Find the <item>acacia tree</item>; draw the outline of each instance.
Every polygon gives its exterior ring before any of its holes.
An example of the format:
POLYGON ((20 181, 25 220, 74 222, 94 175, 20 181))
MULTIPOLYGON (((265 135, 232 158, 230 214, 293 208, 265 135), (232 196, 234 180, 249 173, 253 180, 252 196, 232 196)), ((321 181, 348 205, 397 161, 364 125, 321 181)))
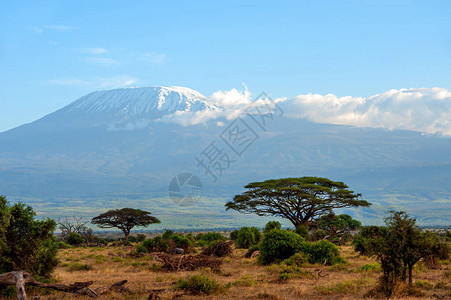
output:
POLYGON ((273 179, 262 182, 250 183, 244 187, 248 190, 241 194, 235 196, 233 200, 225 204, 227 210, 231 209, 236 210, 242 213, 252 213, 262 216, 276 216, 288 219, 296 228, 300 225, 308 225, 323 215, 331 213, 335 209, 349 207, 366 207, 372 204, 368 202, 360 199, 361 194, 356 194, 352 191, 342 182, 335 182, 326 178, 314 177, 302 177, 300 178, 293 178, 273 179))
POLYGON ((449 250, 447 244, 441 243, 437 235, 431 232, 423 232, 417 227, 415 218, 411 218, 404 212, 389 211, 389 216, 385 219, 386 227, 379 227, 375 226, 365 227, 360 234, 355 237, 354 244, 355 250, 365 255, 377 257, 381 264, 383 273, 381 279, 381 289, 387 296, 391 295, 396 284, 401 281, 406 281, 408 271, 408 284, 412 285, 412 271, 415 264, 420 260, 431 255, 437 255, 442 252, 448 258, 449 250))
POLYGON ((160 223, 160 221, 155 217, 150 215, 150 212, 138 209, 126 208, 121 208, 123 209, 110 210, 92 219, 92 223, 97 225, 101 228, 116 228, 120 229, 124 233, 126 240, 125 242, 128 243, 128 240, 131 229, 137 226, 142 226, 146 227, 151 224, 160 223))

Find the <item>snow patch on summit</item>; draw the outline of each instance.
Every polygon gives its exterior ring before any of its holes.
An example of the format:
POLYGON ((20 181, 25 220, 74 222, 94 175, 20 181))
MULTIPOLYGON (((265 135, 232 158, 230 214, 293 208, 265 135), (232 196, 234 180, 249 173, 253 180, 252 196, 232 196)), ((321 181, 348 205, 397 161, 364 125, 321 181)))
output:
POLYGON ((162 115, 173 113, 177 111, 190 111, 213 110, 217 109, 213 102, 195 90, 183 87, 172 86, 170 87, 151 87, 127 88, 93 92, 77 100, 63 109, 67 113, 81 113, 94 114, 103 113, 117 115, 129 115, 127 116, 141 115, 154 116, 156 119, 162 115))

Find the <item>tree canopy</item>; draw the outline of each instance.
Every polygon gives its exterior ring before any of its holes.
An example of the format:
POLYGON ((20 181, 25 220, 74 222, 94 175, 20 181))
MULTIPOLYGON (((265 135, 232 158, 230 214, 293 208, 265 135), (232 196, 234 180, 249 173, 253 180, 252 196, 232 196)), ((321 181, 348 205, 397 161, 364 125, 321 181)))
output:
POLYGON ((21 203, 16 203, 11 206, 4 196, 0 196, 0 273, 18 270, 24 270, 39 276, 48 277, 58 263, 57 256, 57 245, 54 239, 53 234, 56 224, 53 220, 49 219, 43 220, 35 220, 36 214, 32 207, 21 203))
POLYGON ((331 213, 335 209, 349 207, 368 207, 370 203, 361 199, 361 194, 357 194, 352 191, 342 182, 335 182, 326 178, 316 177, 303 177, 299 178, 293 178, 273 179, 260 182, 250 183, 244 187, 248 190, 243 193, 235 196, 233 200, 225 204, 227 210, 232 209, 244 213, 252 213, 262 216, 276 216, 288 219, 296 227, 300 225, 307 225, 324 215, 331 213))
POLYGON ((406 280, 408 271, 408 282, 412 285, 412 274, 413 266, 421 259, 432 255, 444 254, 445 258, 448 257, 449 251, 447 244, 440 241, 437 235, 431 232, 423 232, 417 227, 415 218, 411 218, 404 212, 389 211, 389 215, 385 220, 386 227, 371 226, 363 228, 360 234, 355 237, 354 242, 354 248, 362 254, 369 256, 376 256, 380 262, 383 272, 381 286, 386 294, 390 296, 397 282, 406 280))
POLYGON ((128 243, 128 239, 131 229, 137 226, 143 226, 145 227, 152 224, 161 222, 155 217, 150 215, 152 213, 150 212, 138 209, 128 208, 121 208, 123 209, 110 210, 98 216, 93 218, 91 222, 97 225, 101 228, 117 228, 121 230, 124 234, 126 239, 126 243, 128 243))

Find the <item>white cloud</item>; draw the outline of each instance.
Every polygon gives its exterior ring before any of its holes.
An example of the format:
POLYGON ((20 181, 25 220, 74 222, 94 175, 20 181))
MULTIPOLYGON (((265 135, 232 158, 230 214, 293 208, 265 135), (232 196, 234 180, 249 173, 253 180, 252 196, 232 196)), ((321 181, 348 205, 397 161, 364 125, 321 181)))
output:
POLYGON ((104 54, 108 52, 108 50, 104 48, 99 47, 95 47, 93 48, 83 48, 82 47, 81 52, 90 54, 95 55, 104 54))
POLYGON ((28 28, 38 34, 42 34, 43 33, 43 29, 39 27, 33 26, 34 27, 30 27, 28 28))
POLYGON ((48 25, 44 26, 36 26, 30 27, 28 28, 38 34, 42 34, 45 30, 51 30, 59 32, 69 32, 74 30, 77 28, 73 27, 64 25, 48 25))
POLYGON ((113 66, 115 65, 119 65, 119 62, 111 58, 99 57, 86 57, 82 59, 83 62, 94 65, 105 67, 113 66))
POLYGON ((115 77, 102 78, 98 78, 94 81, 97 83, 97 89, 111 89, 115 88, 128 87, 132 85, 137 83, 138 81, 137 79, 129 76, 113 76, 115 77))
MULTIPOLYGON (((292 99, 281 98, 273 100, 284 110, 284 116, 291 118, 300 118, 309 120, 313 122, 343 125, 349 125, 359 127, 384 128, 389 130, 400 129, 410 130, 425 133, 451 135, 451 92, 442 88, 413 88, 409 89, 390 90, 386 92, 365 98, 348 96, 341 97, 331 94, 324 95, 316 94, 300 95, 292 99)), ((216 120, 218 126, 223 124, 224 119, 231 120, 244 113, 244 109, 252 102, 252 96, 245 86, 244 92, 234 89, 227 91, 217 91, 208 98, 218 109, 193 112, 180 111, 166 116, 161 120, 173 122, 186 126, 204 123, 210 120, 216 120)))
POLYGON ((392 90, 366 98, 362 97, 338 97, 332 94, 323 95, 315 94, 299 95, 293 99, 282 101, 287 117, 296 118, 304 118, 314 122, 357 126, 362 127, 384 128, 389 130, 398 129, 404 129, 427 133, 440 133, 451 136, 451 92, 442 88, 413 88, 409 89, 392 90))
POLYGON ((75 30, 75 28, 70 26, 62 25, 46 25, 48 26, 43 26, 43 28, 54 30, 60 32, 64 32, 71 31, 75 30))
MULTIPOLYGON (((232 120, 245 112, 244 111, 252 101, 251 94, 244 85, 245 91, 239 91, 235 89, 227 91, 217 91, 210 96, 208 100, 214 105, 215 109, 208 109, 200 111, 190 112, 192 111, 178 111, 172 114, 164 116, 161 120, 167 122, 173 122, 184 126, 193 125, 204 123, 210 120, 214 120, 220 118, 224 118, 228 120, 232 120)), ((218 121, 216 125, 221 126, 225 123, 218 121)))

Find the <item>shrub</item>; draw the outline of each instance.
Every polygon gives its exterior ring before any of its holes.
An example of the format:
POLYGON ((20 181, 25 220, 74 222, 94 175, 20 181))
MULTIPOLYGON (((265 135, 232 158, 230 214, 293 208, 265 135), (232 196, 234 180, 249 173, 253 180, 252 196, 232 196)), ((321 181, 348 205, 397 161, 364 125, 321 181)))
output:
POLYGON ((176 234, 175 234, 171 236, 171 240, 174 242, 176 247, 178 248, 182 248, 186 251, 184 252, 190 252, 193 246, 192 242, 186 237, 182 235, 176 234))
POLYGON ((56 225, 54 221, 49 219, 43 220, 35 220, 36 214, 32 207, 21 203, 17 203, 10 206, 8 202, 4 196, 0 196, 0 273, 18 270, 23 270, 31 273, 36 276, 45 277, 49 277, 51 273, 58 263, 56 256, 58 247, 58 244, 52 235, 56 225))
POLYGON ((156 249, 155 248, 156 243, 154 239, 144 239, 146 240, 142 241, 141 245, 138 246, 137 249, 138 252, 152 252, 156 249), (139 247, 140 246, 142 247, 139 247), (143 251, 144 250, 146 251, 143 251))
POLYGON ((84 264, 76 262, 68 266, 68 271, 72 272, 73 271, 88 271, 92 269, 92 267, 91 266, 87 264, 84 264))
POLYGON ((261 234, 257 227, 242 227, 238 232, 236 243, 237 247, 240 248, 248 248, 259 243, 261 239, 261 234))
POLYGON ((218 241, 214 241, 204 248, 202 254, 205 255, 213 255, 219 257, 221 257, 232 254, 232 249, 229 242, 218 241))
POLYGON ((172 230, 166 230, 161 237, 164 239, 170 239, 174 233, 172 230))
POLYGON ((362 255, 368 255, 370 250, 369 247, 368 240, 386 234, 387 228, 383 227, 373 226, 365 226, 361 228, 360 233, 354 236, 353 242, 354 250, 358 252, 362 255))
POLYGON ((342 263, 346 261, 340 256, 339 251, 337 246, 332 243, 325 240, 322 240, 317 242, 311 243, 304 243, 301 250, 304 254, 308 254, 310 257, 310 263, 325 263, 328 265, 333 265, 337 263, 342 263))
POLYGON ((230 236, 230 240, 235 241, 237 240, 238 236, 238 231, 240 230, 233 230, 232 232, 231 230, 230 236))
POLYGON ((194 275, 184 279, 179 279, 176 285, 177 289, 181 289, 193 294, 205 294, 209 295, 219 290, 219 284, 215 280, 211 279, 204 275, 194 275))
POLYGON ((136 236, 136 242, 138 242, 138 243, 142 242, 146 239, 146 235, 144 234, 140 234, 139 232, 136 236))
POLYGON ((58 249, 67 249, 72 248, 72 246, 61 241, 58 241, 57 243, 56 241, 58 249))
POLYGON ((294 232, 285 230, 273 229, 265 234, 260 244, 260 254, 258 258, 261 263, 266 265, 271 263, 277 260, 281 260, 286 259, 292 256, 300 250, 302 246, 305 242, 303 238, 294 232))
POLYGON ((269 221, 265 226, 263 230, 264 233, 268 232, 273 229, 281 229, 281 225, 280 222, 276 221, 269 221))
POLYGON ((129 242, 133 242, 140 243, 146 239, 146 235, 145 234, 141 234, 139 233, 135 235, 130 235, 129 238, 129 242))
POLYGON ((308 231, 308 227, 305 225, 300 225, 296 227, 295 232, 305 239, 306 241, 310 240, 309 232, 308 231))
POLYGON ((358 268, 358 271, 369 272, 375 272, 380 271, 381 267, 380 264, 376 263, 373 263, 369 264, 365 264, 358 268))
POLYGON ((154 241, 154 249, 151 251, 162 252, 168 252, 171 250, 171 246, 169 245, 168 240, 163 239, 162 236, 158 236, 153 239, 154 241))
POLYGON ((283 261, 283 263, 289 266, 295 266, 300 267, 304 266, 310 262, 310 255, 300 252, 295 254, 289 258, 283 261))
POLYGON ((142 244, 140 244, 136 246, 136 252, 139 253, 148 253, 148 251, 146 247, 142 244))
POLYGON ((214 232, 211 232, 207 233, 202 236, 202 240, 209 242, 216 241, 225 241, 226 239, 222 234, 214 232))
POLYGON ((84 243, 85 241, 81 235, 75 232, 71 232, 66 238, 66 242, 70 245, 74 246, 75 245, 79 245, 84 243))
POLYGON ((246 258, 250 258, 255 251, 258 251, 260 246, 259 245, 258 243, 257 245, 253 245, 253 246, 249 248, 245 255, 246 258))
POLYGON ((210 233, 203 234, 199 234, 196 238, 197 241, 199 246, 204 246, 210 244, 211 242, 218 241, 226 241, 226 239, 222 234, 213 232, 208 232, 210 233))
POLYGON ((428 281, 426 280, 416 280, 415 282, 415 286, 422 289, 429 290, 433 289, 434 285, 428 281))
POLYGON ((250 275, 246 275, 239 278, 239 279, 229 285, 234 286, 249 287, 257 285, 257 281, 250 275))
POLYGON ((323 239, 327 236, 327 232, 325 230, 321 229, 314 229, 310 234, 310 240, 313 241, 317 241, 323 239))

